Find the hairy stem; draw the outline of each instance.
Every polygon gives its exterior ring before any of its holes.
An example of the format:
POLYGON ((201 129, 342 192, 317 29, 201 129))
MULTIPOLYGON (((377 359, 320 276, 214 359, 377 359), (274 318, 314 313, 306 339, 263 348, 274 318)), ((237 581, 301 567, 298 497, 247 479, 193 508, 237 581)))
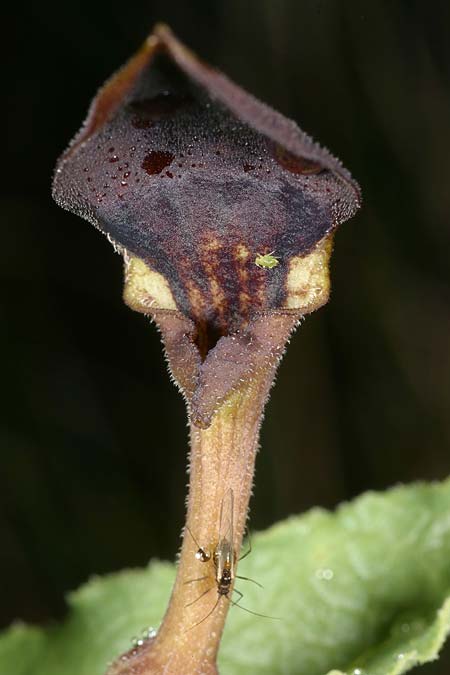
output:
POLYGON ((214 576, 215 570, 213 559, 203 563, 194 556, 199 546, 211 553, 217 544, 221 505, 230 488, 234 497, 232 546, 238 559, 244 533, 253 481, 254 468, 262 412, 276 367, 275 362, 272 367, 260 371, 236 390, 214 415, 211 425, 205 430, 191 424, 190 481, 186 526, 179 561, 177 576, 168 608, 157 636, 150 642, 124 656, 110 671, 110 675, 155 675, 163 672, 167 675, 217 673, 216 658, 232 592, 227 596, 219 596, 214 576))
MULTIPOLYGON (((168 608, 157 636, 122 656, 109 671, 107 675, 144 675, 217 674, 216 658, 227 613, 232 600, 233 577, 227 593, 220 595, 213 553, 218 544, 221 507, 227 495, 233 495, 232 534, 232 558, 238 559, 244 533, 253 481, 255 459, 263 410, 279 362, 290 335, 303 314, 313 311, 327 301, 329 286, 327 265, 332 243, 327 239, 308 256, 294 261, 295 265, 289 288, 296 298, 289 307, 257 313, 242 329, 221 338, 202 361, 195 346, 195 327, 192 321, 176 311, 153 309, 153 317, 160 328, 172 374, 185 394, 191 418, 190 484, 186 525, 179 561, 177 576, 168 608), (201 561, 195 555, 199 548, 210 553, 209 560, 201 561)), ((135 309, 145 312, 148 308, 148 287, 128 266, 125 300, 135 309)), ((142 266, 144 278, 148 280, 148 269, 142 266)))

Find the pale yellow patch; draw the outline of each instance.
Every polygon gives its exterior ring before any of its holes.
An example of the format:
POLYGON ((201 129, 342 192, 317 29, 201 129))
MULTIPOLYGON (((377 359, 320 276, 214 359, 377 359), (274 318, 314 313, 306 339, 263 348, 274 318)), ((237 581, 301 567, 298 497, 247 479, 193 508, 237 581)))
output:
POLYGON ((250 305, 252 300, 250 296, 247 292, 243 291, 239 293, 239 300, 241 312, 245 315, 250 305))
POLYGON ((212 253, 218 251, 222 246, 221 242, 217 239, 210 235, 208 238, 203 241, 201 246, 203 251, 206 253, 212 253))
POLYGON ((211 294, 212 298, 212 302, 215 307, 219 312, 224 309, 226 301, 226 297, 224 292, 222 288, 216 279, 211 275, 209 278, 211 294))
POLYGON ((123 297, 126 304, 133 309, 140 312, 148 313, 155 309, 163 309, 178 310, 169 286, 163 275, 151 269, 145 262, 138 258, 134 257, 125 257, 125 283, 123 297))
POLYGON ((235 260, 244 262, 249 258, 250 254, 249 250, 242 244, 238 244, 235 249, 235 260))
POLYGON ((201 290, 195 282, 191 279, 185 279, 185 286, 193 312, 197 317, 201 317, 204 311, 205 307, 205 299, 204 295, 201 290))
POLYGON ((333 236, 329 235, 323 239, 312 253, 303 257, 297 256, 290 259, 286 283, 287 295, 284 306, 291 309, 302 309, 305 313, 313 311, 328 301, 330 287, 329 270, 329 260, 332 250, 333 236))

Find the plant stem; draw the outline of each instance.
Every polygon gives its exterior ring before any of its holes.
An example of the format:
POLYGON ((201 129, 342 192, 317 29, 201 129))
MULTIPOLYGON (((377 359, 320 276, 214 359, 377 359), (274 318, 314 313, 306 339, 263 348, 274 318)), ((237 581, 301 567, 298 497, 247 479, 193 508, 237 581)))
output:
MULTIPOLYGON (((286 307, 257 314, 240 330, 219 340, 202 361, 195 345, 196 326, 178 311, 152 309, 152 315, 160 328, 172 375, 186 396, 191 419, 190 482, 186 525, 176 579, 168 607, 157 636, 125 654, 108 670, 108 675, 212 675, 217 673, 216 659, 228 609, 232 600, 233 582, 227 595, 219 595, 213 552, 218 544, 221 507, 225 497, 231 490, 233 495, 232 542, 234 557, 238 559, 246 523, 262 414, 276 370, 290 335, 301 317, 326 303, 329 291, 328 260, 331 250, 331 240, 328 236, 310 255, 291 259, 288 277, 286 307), (209 552, 212 557, 204 563, 195 556, 199 548, 209 552)), ((150 270, 140 265, 137 270, 128 264, 125 299, 132 308, 145 313, 155 302, 148 293, 150 270)), ((152 294, 162 285, 152 277, 152 294)))
POLYGON ((214 576, 215 570, 213 560, 203 563, 196 558, 195 554, 199 546, 211 552, 217 544, 221 505, 225 495, 231 488, 234 497, 233 548, 238 559, 244 533, 253 481, 254 467, 263 408, 271 385, 276 365, 262 369, 231 395, 214 416, 211 425, 205 430, 191 424, 190 481, 186 528, 180 555, 177 575, 168 609, 156 637, 138 649, 127 654, 109 671, 111 675, 129 675, 133 674, 146 675, 164 673, 168 675, 217 673, 216 658, 232 592, 227 596, 219 597, 214 576))

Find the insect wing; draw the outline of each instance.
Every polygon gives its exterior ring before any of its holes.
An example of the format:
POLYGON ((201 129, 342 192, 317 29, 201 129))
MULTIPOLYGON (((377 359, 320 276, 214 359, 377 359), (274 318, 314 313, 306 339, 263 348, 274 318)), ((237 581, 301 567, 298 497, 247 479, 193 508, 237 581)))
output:
POLYGON ((231 547, 233 544, 233 538, 234 530, 233 532, 234 509, 234 494, 232 489, 230 488, 224 496, 221 504, 219 526, 219 543, 223 540, 229 542, 231 547))
POLYGON ((234 535, 233 525, 234 517, 234 493, 230 488, 224 496, 221 504, 219 524, 218 542, 215 553, 216 573, 217 582, 220 584, 224 577, 224 572, 233 579, 234 577, 234 551, 233 547, 234 535))

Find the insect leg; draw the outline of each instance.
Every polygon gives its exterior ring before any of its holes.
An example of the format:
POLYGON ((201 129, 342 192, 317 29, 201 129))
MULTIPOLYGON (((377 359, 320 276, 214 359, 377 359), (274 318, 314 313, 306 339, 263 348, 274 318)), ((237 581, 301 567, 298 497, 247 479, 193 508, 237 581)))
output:
POLYGON ((212 587, 210 587, 210 588, 206 590, 199 596, 193 601, 185 605, 185 608, 192 606, 194 604, 212 590, 212 587))
POLYGON ((235 606, 236 606, 245 611, 254 615, 259 616, 266 618, 274 618, 272 617, 268 617, 264 615, 253 612, 253 611, 246 608, 239 604, 239 603, 242 598, 238 598, 240 599, 236 602, 235 602, 232 600, 230 600, 232 605, 235 606))
POLYGON ((191 537, 198 549, 200 549, 201 548, 199 544, 193 534, 189 527, 189 526, 186 525, 186 529, 189 533, 191 537))
MULTIPOLYGON (((217 607, 221 597, 222 596, 218 595, 216 602, 210 611, 198 622, 189 628, 187 632, 191 630, 205 621, 214 612, 217 607)), ((197 598, 197 600, 199 599, 201 598, 197 598)))
POLYGON ((209 578, 207 575, 202 577, 189 580, 184 582, 185 585, 188 584, 201 581, 209 578))
POLYGON ((233 606, 236 606, 241 609, 253 615, 263 618, 273 619, 276 620, 280 620, 280 617, 275 617, 258 613, 251 610, 239 604, 243 597, 244 597, 242 593, 238 590, 237 589, 233 589, 233 591, 240 595, 239 599, 235 602, 230 597, 230 601, 233 606))
POLYGON ((261 588, 264 588, 262 584, 261 584, 255 580, 244 576, 236 575, 235 579, 236 578, 242 580, 246 580, 251 582, 255 584, 261 588))
POLYGON ((243 596, 243 595, 238 589, 234 588, 233 591, 234 592, 238 594, 240 596, 238 601, 236 602, 230 599, 231 603, 236 606, 242 600, 243 596))
POLYGON ((248 544, 249 548, 248 549, 239 559, 239 561, 240 561, 246 558, 252 551, 252 545, 251 540, 250 531, 247 531, 248 544))

